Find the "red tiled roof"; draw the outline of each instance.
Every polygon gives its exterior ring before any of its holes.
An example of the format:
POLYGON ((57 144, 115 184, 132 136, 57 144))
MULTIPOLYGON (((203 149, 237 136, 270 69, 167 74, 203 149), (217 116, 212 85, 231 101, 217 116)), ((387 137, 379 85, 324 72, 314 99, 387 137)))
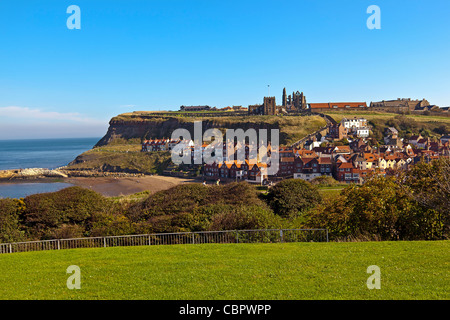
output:
POLYGON ((344 162, 339 165, 339 169, 344 168, 354 168, 353 164, 349 162, 344 162))
POLYGON ((360 106, 367 107, 367 103, 365 102, 331 102, 327 103, 311 103, 309 104, 311 109, 323 108, 327 108, 331 109, 335 106, 337 106, 337 108, 346 108, 347 106, 351 108, 359 108, 360 106))
POLYGON ((350 147, 348 146, 336 146, 337 149, 341 151, 350 151, 350 147))
POLYGON ((299 149, 301 150, 297 150, 296 153, 301 157, 317 157, 317 153, 316 155, 315 151, 304 149, 299 149))
POLYGON ((322 164, 331 164, 332 162, 331 163, 331 158, 329 157, 319 157, 319 163, 322 164))
POLYGON ((364 153, 364 157, 366 161, 375 161, 377 158, 374 154, 368 153, 364 153))
POLYGON ((301 161, 305 164, 310 162, 316 159, 317 158, 311 157, 303 157, 305 158, 300 158, 300 162, 301 161))

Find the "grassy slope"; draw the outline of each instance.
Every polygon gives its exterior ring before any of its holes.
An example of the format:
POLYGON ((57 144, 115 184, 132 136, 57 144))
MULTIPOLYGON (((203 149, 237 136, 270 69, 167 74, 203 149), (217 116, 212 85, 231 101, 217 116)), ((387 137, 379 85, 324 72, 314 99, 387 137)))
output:
MULTIPOLYGON (((338 122, 345 118, 363 117, 374 124, 381 127, 387 127, 386 122, 392 119, 399 114, 391 113, 387 113, 362 111, 358 112, 352 111, 345 112, 345 111, 338 112, 325 112, 325 114, 329 115, 333 118, 338 122)), ((414 120, 419 127, 428 129, 433 130, 443 125, 449 128, 450 124, 450 117, 442 116, 428 115, 430 116, 420 115, 404 115, 408 118, 414 120)))
MULTIPOLYGON (((344 118, 363 117, 369 120, 376 119, 384 120, 388 120, 398 115, 399 114, 393 113, 388 113, 368 111, 329 111, 324 113, 333 117, 336 121, 340 121, 344 118)), ((429 115, 428 116, 422 115, 410 114, 405 117, 411 118, 419 122, 440 122, 448 124, 450 123, 450 117, 443 116, 429 115)))
POLYGON ((344 188, 348 186, 349 185, 338 184, 334 186, 319 186, 318 189, 319 192, 325 201, 327 201, 331 200, 341 193, 341 192, 344 188))
POLYGON ((104 165, 122 168, 124 170, 136 170, 143 173, 149 173, 153 174, 162 172, 170 162, 171 157, 169 152, 140 152, 141 145, 127 144, 122 145, 118 144, 112 144, 114 145, 100 147, 92 149, 80 155, 81 159, 85 162, 74 164, 68 166, 69 169, 86 170, 95 170, 100 168, 104 165))
POLYGON ((81 249, 0 255, 0 299, 446 299, 450 298, 449 264, 450 241, 437 241, 433 242, 388 242, 267 244, 187 245, 93 249, 81 249), (81 269, 81 290, 69 290, 66 286, 66 268, 70 265, 78 265, 81 269), (369 265, 378 265, 381 269, 381 290, 369 290, 366 286, 367 275, 366 270, 369 265))

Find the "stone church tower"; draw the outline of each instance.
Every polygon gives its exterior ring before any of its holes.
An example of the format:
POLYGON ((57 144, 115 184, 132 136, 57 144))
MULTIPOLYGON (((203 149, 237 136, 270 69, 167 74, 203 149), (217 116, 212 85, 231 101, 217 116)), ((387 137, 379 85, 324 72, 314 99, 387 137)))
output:
POLYGON ((277 105, 276 107, 275 97, 264 97, 264 115, 276 115, 278 112, 277 105))
POLYGON ((282 103, 282 105, 285 109, 287 105, 287 100, 286 89, 285 87, 283 90, 282 103))
POLYGON ((287 96, 286 93, 286 88, 283 89, 283 93, 282 106, 289 112, 300 112, 303 110, 307 109, 307 104, 305 95, 301 92, 297 91, 297 92, 293 91, 292 95, 287 96))

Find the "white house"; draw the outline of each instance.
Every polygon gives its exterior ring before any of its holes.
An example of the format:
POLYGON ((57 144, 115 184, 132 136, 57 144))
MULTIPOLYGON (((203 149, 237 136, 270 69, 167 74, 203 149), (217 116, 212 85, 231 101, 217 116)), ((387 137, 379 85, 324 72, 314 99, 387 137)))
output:
POLYGON ((369 137, 369 135, 370 129, 367 127, 360 127, 356 128, 356 131, 357 137, 363 137, 361 138, 369 137))
POLYGON ((342 125, 343 123, 344 128, 350 129, 357 128, 366 127, 367 125, 367 120, 364 118, 356 118, 356 117, 352 119, 347 119, 345 118, 341 120, 342 125))

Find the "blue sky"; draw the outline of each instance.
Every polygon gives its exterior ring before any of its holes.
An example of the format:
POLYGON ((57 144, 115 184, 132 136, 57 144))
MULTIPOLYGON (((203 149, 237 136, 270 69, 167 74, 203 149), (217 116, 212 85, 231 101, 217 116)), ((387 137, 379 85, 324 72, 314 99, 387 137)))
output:
POLYGON ((207 105, 220 107, 260 103, 269 90, 280 102, 283 86, 289 93, 297 89, 305 93, 308 102, 349 101, 373 101, 403 97, 426 98, 433 104, 450 106, 450 0, 409 0, 405 1, 365 0, 297 0, 293 1, 281 0, 202 1, 196 0, 100 1, 96 0, 46 1, 0 0, 0 139, 23 138, 102 136, 106 131, 109 119, 117 114, 137 110, 178 110, 180 105, 207 105), (65 12, 69 5, 78 5, 81 10, 81 30, 69 30, 65 23, 70 14, 65 12), (381 8, 381 30, 368 30, 366 22, 370 15, 366 11, 370 4, 381 8))

